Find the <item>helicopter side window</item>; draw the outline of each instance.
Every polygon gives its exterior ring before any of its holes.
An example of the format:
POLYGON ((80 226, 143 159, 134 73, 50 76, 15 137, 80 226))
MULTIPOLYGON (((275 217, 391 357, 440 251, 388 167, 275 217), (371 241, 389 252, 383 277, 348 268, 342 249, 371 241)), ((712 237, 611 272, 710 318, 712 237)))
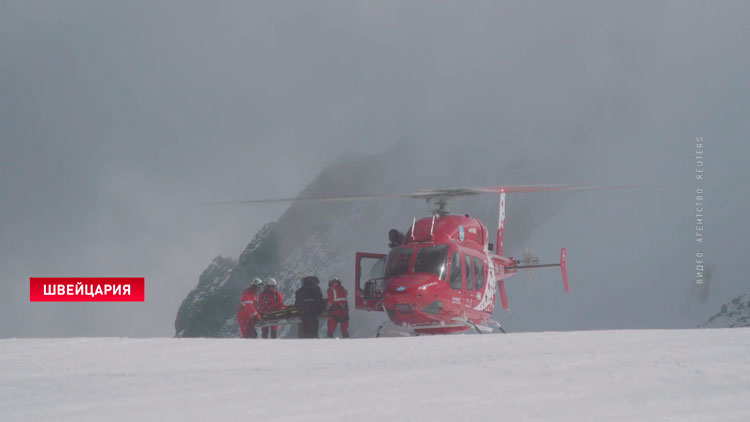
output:
POLYGON ((418 250, 414 266, 414 272, 429 273, 437 275, 441 280, 445 281, 446 273, 446 260, 450 247, 447 245, 440 245, 438 246, 424 247, 418 250))
POLYGON ((361 259, 360 266, 360 274, 362 274, 362 266, 369 269, 364 272, 366 281, 364 284, 363 295, 363 299, 379 299, 382 295, 382 287, 383 281, 382 277, 385 260, 380 258, 371 258, 365 257, 361 259))
POLYGON ((408 272, 409 266, 414 249, 412 248, 394 248, 389 253, 387 258, 385 278, 387 278, 408 272))
POLYGON ((481 289, 484 285, 484 272, 483 263, 481 259, 475 256, 474 261, 475 285, 476 290, 481 289))
POLYGON ((373 259, 374 262, 367 273, 367 279, 374 279, 381 278, 383 273, 384 261, 383 259, 373 259))
POLYGON ((473 290, 474 284, 474 274, 472 268, 472 258, 469 254, 464 255, 465 261, 466 284, 466 290, 473 290))
POLYGON ((460 256, 458 252, 454 252, 452 259, 450 273, 450 287, 455 290, 460 290, 462 287, 461 264, 460 256))

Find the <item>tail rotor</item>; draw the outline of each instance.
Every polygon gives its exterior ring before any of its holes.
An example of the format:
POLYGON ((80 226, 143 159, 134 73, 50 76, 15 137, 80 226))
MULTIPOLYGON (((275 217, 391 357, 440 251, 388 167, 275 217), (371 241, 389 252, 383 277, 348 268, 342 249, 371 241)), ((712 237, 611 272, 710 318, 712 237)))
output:
MULTIPOLYGON (((524 252, 523 258, 520 262, 526 265, 535 265, 539 263, 538 257, 534 256, 531 247, 527 246, 524 252)), ((532 267, 526 271, 526 279, 528 295, 531 295, 533 291, 533 284, 535 276, 535 271, 532 267)))

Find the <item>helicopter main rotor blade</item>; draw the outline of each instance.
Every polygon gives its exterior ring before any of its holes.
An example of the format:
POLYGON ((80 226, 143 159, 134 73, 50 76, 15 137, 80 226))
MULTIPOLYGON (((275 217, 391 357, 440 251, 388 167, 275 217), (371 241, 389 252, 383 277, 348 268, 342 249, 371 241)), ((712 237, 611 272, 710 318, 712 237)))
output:
POLYGON ((273 198, 245 200, 229 201, 219 201, 213 203, 224 204, 256 204, 269 203, 292 202, 330 202, 345 201, 370 200, 392 198, 408 198, 412 196, 408 194, 380 194, 376 195, 346 195, 342 196, 320 197, 273 198))
POLYGON ((515 185, 491 187, 468 187, 433 189, 429 189, 408 193, 361 195, 325 196, 274 198, 213 202, 220 204, 254 204, 288 202, 328 202, 370 200, 392 198, 411 198, 428 200, 439 198, 450 198, 483 194, 500 193, 518 193, 564 191, 595 190, 622 189, 640 187, 636 185, 585 186, 558 184, 546 184, 544 185, 515 185))
POLYGON ((541 192, 564 191, 597 190, 626 189, 632 188, 647 187, 643 185, 578 185, 556 184, 548 184, 546 185, 526 185, 506 186, 475 188, 467 188, 475 191, 478 193, 522 193, 541 192))

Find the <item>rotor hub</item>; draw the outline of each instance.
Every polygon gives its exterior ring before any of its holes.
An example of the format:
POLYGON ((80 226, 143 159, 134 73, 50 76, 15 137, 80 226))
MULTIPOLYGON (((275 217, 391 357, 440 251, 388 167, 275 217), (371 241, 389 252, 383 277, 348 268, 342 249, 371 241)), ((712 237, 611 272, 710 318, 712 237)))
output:
POLYGON ((436 197, 429 197, 425 200, 430 208, 431 213, 436 216, 446 216, 451 212, 448 208, 449 203, 452 199, 452 197, 446 196, 438 196, 436 197))

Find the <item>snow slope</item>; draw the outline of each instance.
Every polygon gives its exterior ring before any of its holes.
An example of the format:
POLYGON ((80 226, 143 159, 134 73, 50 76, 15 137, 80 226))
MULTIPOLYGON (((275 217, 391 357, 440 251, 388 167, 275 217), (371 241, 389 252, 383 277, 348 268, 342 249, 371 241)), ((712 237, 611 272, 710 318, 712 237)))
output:
POLYGON ((172 420, 351 421, 416 420, 444 421, 487 420, 532 421, 750 421, 750 329, 732 329, 561 332, 340 340, 283 340, 79 338, 57 339, 9 339, 0 341, 0 418, 4 421, 29 420, 124 421, 172 420))

